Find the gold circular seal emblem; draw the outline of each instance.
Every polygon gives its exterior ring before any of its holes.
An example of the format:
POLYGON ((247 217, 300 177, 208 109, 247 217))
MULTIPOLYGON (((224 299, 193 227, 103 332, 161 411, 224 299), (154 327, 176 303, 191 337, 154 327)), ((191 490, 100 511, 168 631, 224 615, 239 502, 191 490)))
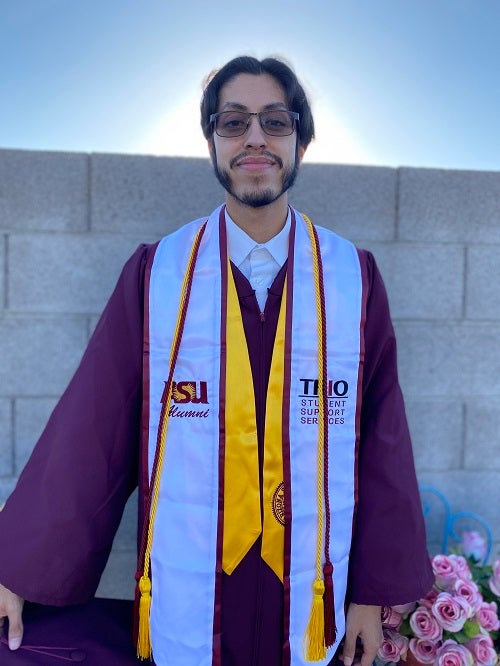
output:
POLYGON ((283 527, 285 524, 285 506, 284 501, 285 497, 284 486, 283 482, 279 484, 274 492, 272 502, 272 511, 275 518, 283 527))

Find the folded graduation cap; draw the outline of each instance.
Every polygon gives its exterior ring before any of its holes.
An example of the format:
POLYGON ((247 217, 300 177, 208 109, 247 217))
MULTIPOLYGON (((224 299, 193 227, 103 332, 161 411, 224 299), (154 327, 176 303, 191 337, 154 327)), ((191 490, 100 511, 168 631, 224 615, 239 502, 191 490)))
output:
POLYGON ((17 651, 10 651, 7 644, 7 629, 0 640, 0 666, 61 666, 80 663, 86 666, 140 666, 132 640, 133 601, 96 598, 79 606, 57 607, 42 606, 26 603, 23 614, 24 628, 23 643, 17 651))

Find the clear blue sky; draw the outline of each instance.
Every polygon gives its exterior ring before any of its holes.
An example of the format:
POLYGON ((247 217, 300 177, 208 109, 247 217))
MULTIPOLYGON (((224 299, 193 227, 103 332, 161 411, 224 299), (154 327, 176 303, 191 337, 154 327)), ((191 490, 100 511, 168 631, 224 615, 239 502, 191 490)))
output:
POLYGON ((317 121, 317 140, 306 157, 310 161, 407 166, 500 170, 500 0, 150 0, 0 0, 0 147, 69 151, 206 155, 198 123, 198 105, 203 77, 212 69, 242 52, 261 57, 271 54, 285 55, 309 90, 317 121))

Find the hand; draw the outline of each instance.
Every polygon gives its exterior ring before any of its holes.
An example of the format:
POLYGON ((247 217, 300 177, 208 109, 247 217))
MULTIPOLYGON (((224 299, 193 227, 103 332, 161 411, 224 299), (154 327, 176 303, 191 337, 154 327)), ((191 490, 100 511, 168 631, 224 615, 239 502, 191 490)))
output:
POLYGON ((0 628, 3 626, 6 616, 9 620, 8 642, 10 650, 15 650, 19 648, 22 641, 23 633, 22 612, 24 601, 23 599, 0 584, 0 628))
POLYGON ((359 663, 363 666, 371 666, 375 658, 383 639, 381 617, 381 606, 360 605, 352 603, 349 606, 346 619, 346 632, 342 660, 343 658, 344 666, 350 666, 354 663, 359 663), (362 651, 361 660, 355 660, 356 644, 358 636, 361 640, 362 644, 362 651))

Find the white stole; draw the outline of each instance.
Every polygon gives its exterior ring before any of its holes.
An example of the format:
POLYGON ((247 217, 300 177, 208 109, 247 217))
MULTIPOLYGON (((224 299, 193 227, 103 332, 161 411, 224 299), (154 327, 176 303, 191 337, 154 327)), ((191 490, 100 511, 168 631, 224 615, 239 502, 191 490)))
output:
MULTIPOLYGON (((154 529, 151 559, 152 583, 151 629, 154 660, 158 666, 209 666, 212 662, 218 531, 219 459, 219 401, 221 330, 221 260, 219 250, 219 207, 210 217, 199 249, 181 346, 174 376, 176 391, 171 403, 164 465, 154 529)), ((333 564, 337 630, 337 643, 318 664, 328 664, 344 633, 344 604, 355 499, 355 478, 362 311, 362 278, 357 251, 352 244, 328 230, 317 227, 323 262, 328 340, 329 417, 329 485, 332 521, 330 551, 333 564)), ((315 569, 317 522, 317 395, 317 326, 310 242, 303 218, 296 212, 293 276, 288 277, 289 289, 293 289, 293 308, 291 322, 291 358, 289 392, 290 481, 292 514, 289 583, 290 587, 289 634, 292 666, 308 664, 303 657, 303 641, 310 610, 315 569)), ((160 241, 154 257, 149 284, 146 338, 149 342, 147 372, 149 379, 149 475, 154 458, 162 396, 168 373, 170 349, 178 311, 180 291, 193 238, 204 220, 196 220, 160 241)))

